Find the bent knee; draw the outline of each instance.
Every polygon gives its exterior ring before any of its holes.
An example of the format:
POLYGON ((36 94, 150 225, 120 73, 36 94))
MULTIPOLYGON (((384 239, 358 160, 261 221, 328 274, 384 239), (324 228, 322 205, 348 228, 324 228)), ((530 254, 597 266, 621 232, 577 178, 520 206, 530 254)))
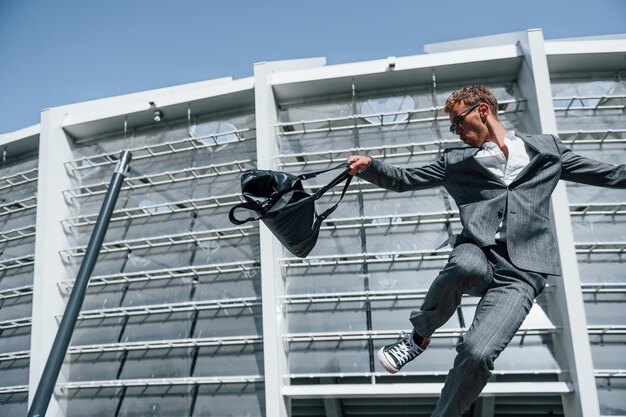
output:
POLYGON ((494 369, 493 363, 497 355, 484 349, 477 345, 472 343, 460 342, 456 348, 461 360, 467 364, 474 367, 485 367, 490 370, 494 369))
POLYGON ((454 248, 450 256, 447 267, 452 269, 456 276, 463 277, 481 277, 489 274, 489 263, 482 249, 474 244, 469 243, 465 243, 454 248))

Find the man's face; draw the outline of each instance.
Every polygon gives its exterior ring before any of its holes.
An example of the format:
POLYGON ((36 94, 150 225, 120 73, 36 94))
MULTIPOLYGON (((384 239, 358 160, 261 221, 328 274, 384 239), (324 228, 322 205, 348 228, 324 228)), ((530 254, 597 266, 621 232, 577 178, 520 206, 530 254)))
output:
POLYGON ((480 114, 481 106, 486 106, 483 104, 476 106, 469 106, 462 102, 455 104, 449 114, 451 123, 454 124, 455 119, 458 115, 458 123, 456 126, 455 132, 464 143, 477 148, 481 146, 487 139, 489 131, 487 127, 481 119, 480 114))

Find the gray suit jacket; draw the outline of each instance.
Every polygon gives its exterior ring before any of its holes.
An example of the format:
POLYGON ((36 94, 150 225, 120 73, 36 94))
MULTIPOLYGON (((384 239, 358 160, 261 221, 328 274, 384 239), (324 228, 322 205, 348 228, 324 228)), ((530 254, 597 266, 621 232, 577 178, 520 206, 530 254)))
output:
POLYGON ((480 149, 470 147, 448 148, 435 163, 417 168, 401 168, 375 160, 358 176, 385 189, 401 192, 443 186, 455 200, 460 212, 460 218, 463 228, 462 235, 483 247, 494 245, 496 231, 506 210, 507 214, 507 247, 511 261, 518 268, 540 273, 556 275, 561 274, 555 238, 553 234, 549 215, 551 194, 560 179, 597 186, 626 188, 626 169, 624 165, 614 166, 577 155, 567 148, 553 135, 516 134, 538 153, 509 186, 473 158, 480 149))

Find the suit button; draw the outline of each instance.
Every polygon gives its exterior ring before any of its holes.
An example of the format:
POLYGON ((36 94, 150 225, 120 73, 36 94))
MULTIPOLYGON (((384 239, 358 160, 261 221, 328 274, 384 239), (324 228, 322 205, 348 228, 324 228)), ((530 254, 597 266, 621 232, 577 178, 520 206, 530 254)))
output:
POLYGON ((498 218, 502 218, 504 213, 504 211, 503 210, 499 210, 497 214, 498 216, 498 218))

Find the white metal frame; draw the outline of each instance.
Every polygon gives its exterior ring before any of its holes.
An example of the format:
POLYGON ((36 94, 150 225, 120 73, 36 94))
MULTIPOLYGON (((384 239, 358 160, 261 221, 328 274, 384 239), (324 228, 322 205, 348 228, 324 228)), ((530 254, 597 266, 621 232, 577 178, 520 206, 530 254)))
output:
POLYGON ((30 183, 35 183, 38 179, 38 168, 33 168, 26 171, 21 172, 0 178, 0 191, 2 191, 14 187, 30 183))
MULTIPOLYGON (((247 159, 243 160, 230 162, 199 167, 194 167, 176 170, 161 172, 157 174, 127 178, 121 190, 134 190, 142 188, 171 184, 200 179, 223 175, 231 175, 241 173, 248 169, 255 168, 255 161, 247 159)), ((108 188, 108 182, 102 182, 94 184, 86 185, 65 190, 64 193, 69 199, 105 194, 108 188)))
POLYGON ((8 202, 0 205, 0 216, 12 214, 32 209, 37 207, 37 200, 36 196, 32 196, 19 200, 8 202))
MULTIPOLYGON (((230 239, 244 237, 258 234, 258 228, 254 225, 248 225, 246 226, 235 227, 220 229, 206 230, 179 234, 165 235, 150 237, 109 242, 103 243, 100 253, 110 253, 167 247, 192 243, 198 243, 206 241, 230 239)), ((83 256, 88 246, 79 246, 58 251, 66 258, 83 256)))
MULTIPOLYGON (((259 262, 255 261, 242 261, 244 262, 227 263, 193 266, 170 268, 136 272, 122 273, 94 276, 90 279, 89 286, 91 287, 109 285, 114 285, 122 283, 134 283, 158 280, 167 280, 200 277, 210 275, 215 275, 224 273, 241 272, 244 274, 260 270, 259 262)), ((58 285, 66 291, 73 287, 73 281, 62 281, 58 285)))
MULTIPOLYGON (((217 138, 235 135, 238 143, 256 139, 254 135, 255 129, 240 129, 229 132, 199 136, 194 135, 184 139, 170 141, 152 145, 147 145, 140 147, 130 148, 129 150, 132 154, 133 161, 138 161, 144 159, 153 157, 170 155, 195 150, 209 149, 223 145, 227 142, 219 142, 217 138), (202 140, 212 139, 214 143, 206 143, 202 140)), ((78 171, 99 166, 109 166, 114 165, 118 162, 119 153, 115 152, 110 152, 84 157, 64 163, 69 171, 78 171)))
MULTIPOLYGON (((139 219, 192 211, 198 211, 211 208, 223 207, 228 208, 242 201, 243 199, 240 194, 230 194, 226 195, 192 199, 188 199, 172 202, 129 208, 118 208, 112 213, 111 223, 122 221, 139 219)), ((89 226, 94 225, 97 219, 98 213, 77 216, 69 219, 63 219, 62 222, 66 228, 70 229, 74 227, 89 226)))
MULTIPOLYGON (((145 316, 159 314, 169 314, 187 312, 230 309, 250 309, 261 305, 261 299, 254 297, 249 297, 245 298, 237 298, 221 300, 213 300, 193 302, 157 304, 132 307, 122 307, 103 309, 81 311, 78 317, 78 321, 118 317, 145 316)), ((56 317, 60 321, 61 316, 56 317)))
MULTIPOLYGON (((329 133, 335 131, 358 129, 374 127, 385 127, 410 124, 415 123, 425 123, 444 120, 446 123, 449 120, 442 107, 430 107, 432 108, 415 109, 407 111, 391 112, 367 114, 356 114, 343 117, 339 117, 292 122, 285 122, 277 123, 278 135, 282 137, 312 133, 329 133), (399 121, 386 122, 384 118, 392 116, 400 116, 405 115, 407 116, 399 121), (307 129, 306 125, 319 125, 322 124, 326 127, 311 128, 307 129), (414 115, 435 113, 435 116, 417 117, 414 115), (369 121, 376 118, 377 122, 369 121), (299 131, 294 127, 300 127, 299 131)), ((522 111, 525 100, 503 100, 498 103, 508 108, 499 110, 498 114, 503 114, 514 113, 522 111), (508 109, 510 104, 514 104, 513 109, 508 109)))

